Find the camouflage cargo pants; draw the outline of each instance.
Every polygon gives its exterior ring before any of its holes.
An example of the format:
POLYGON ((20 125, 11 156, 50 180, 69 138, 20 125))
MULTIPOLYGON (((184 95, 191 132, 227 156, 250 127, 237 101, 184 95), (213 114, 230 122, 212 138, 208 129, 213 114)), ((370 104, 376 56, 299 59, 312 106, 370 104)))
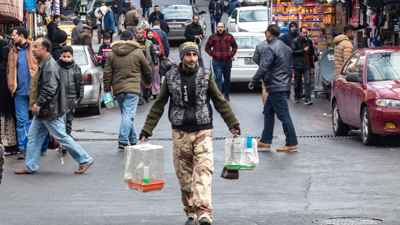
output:
POLYGON ((182 200, 186 214, 189 217, 200 219, 206 217, 212 220, 212 199, 211 188, 213 169, 213 157, 212 134, 212 130, 204 130, 191 133, 173 130, 173 159, 176 172, 181 188, 182 200))

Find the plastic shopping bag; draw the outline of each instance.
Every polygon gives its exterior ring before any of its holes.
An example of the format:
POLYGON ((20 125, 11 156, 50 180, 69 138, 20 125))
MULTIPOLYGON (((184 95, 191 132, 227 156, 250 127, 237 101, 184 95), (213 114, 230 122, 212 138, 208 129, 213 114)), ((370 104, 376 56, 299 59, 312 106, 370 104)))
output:
POLYGON ((257 142, 255 138, 249 136, 246 137, 227 138, 225 142, 225 160, 224 167, 230 170, 252 170, 256 167, 259 162, 257 147, 257 142))

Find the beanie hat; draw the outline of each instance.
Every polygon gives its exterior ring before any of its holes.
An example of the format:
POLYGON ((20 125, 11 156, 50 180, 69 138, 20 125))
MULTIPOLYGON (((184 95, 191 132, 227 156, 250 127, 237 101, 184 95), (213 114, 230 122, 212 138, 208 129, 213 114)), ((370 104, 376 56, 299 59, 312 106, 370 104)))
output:
POLYGON ((199 53, 199 49, 197 44, 193 42, 186 42, 182 44, 181 44, 179 48, 180 57, 182 60, 186 53, 187 53, 192 51, 197 53, 198 55, 199 53))
POLYGON ((59 44, 64 43, 67 39, 68 36, 66 32, 62 30, 58 29, 54 34, 54 36, 53 40, 55 44, 59 44))

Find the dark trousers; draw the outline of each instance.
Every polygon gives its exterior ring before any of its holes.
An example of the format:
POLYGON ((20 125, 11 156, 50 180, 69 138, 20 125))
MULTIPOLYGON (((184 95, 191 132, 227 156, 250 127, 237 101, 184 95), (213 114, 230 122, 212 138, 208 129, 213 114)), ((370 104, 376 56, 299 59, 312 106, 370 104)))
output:
POLYGON ((152 7, 146 7, 146 6, 142 8, 143 16, 143 17, 148 18, 149 18, 150 8, 152 7))
POLYGON ((212 33, 215 33, 216 32, 216 28, 217 24, 221 21, 221 17, 217 16, 212 16, 211 14, 210 18, 211 28, 212 33))
POLYGON ((296 68, 295 71, 295 99, 300 99, 304 96, 306 100, 311 100, 312 87, 311 80, 311 76, 310 69, 308 68, 296 68), (304 86, 304 91, 303 88, 303 84, 304 86), (304 80, 304 85, 303 83, 304 80))
POLYGON ((274 127, 275 119, 275 113, 278 118, 282 123, 283 128, 286 138, 286 145, 298 145, 295 129, 289 112, 288 102, 287 104, 288 98, 288 92, 273 92, 272 94, 270 92, 264 107, 264 128, 261 141, 264 143, 268 144, 272 143, 274 127))
POLYGON ((231 82, 231 74, 232 62, 230 61, 221 61, 213 60, 212 63, 213 67, 214 77, 219 89, 224 95, 227 98, 229 98, 231 82))
POLYGON ((66 133, 71 136, 72 128, 72 121, 73 123, 75 109, 74 108, 70 110, 66 113, 66 133))

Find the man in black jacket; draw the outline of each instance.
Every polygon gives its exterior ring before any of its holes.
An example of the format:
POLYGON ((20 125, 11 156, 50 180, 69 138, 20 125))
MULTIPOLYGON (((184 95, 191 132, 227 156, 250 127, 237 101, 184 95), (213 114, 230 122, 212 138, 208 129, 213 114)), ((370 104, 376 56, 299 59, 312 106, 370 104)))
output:
POLYGON ((150 14, 148 21, 151 26, 154 26, 156 21, 159 21, 159 25, 162 30, 166 33, 168 34, 169 32, 169 26, 167 22, 165 21, 165 17, 163 13, 162 14, 161 9, 159 5, 155 5, 154 7, 154 11, 150 14))
POLYGON ((224 7, 223 3, 219 0, 210 0, 209 7, 210 18, 211 28, 212 33, 215 33, 216 29, 216 26, 220 21, 224 12, 224 7))
POLYGON ((79 167, 75 174, 81 174, 85 173, 94 161, 92 157, 66 133, 65 120, 65 116, 67 101, 65 86, 60 78, 59 67, 56 61, 50 56, 51 43, 48 39, 40 38, 33 43, 33 53, 36 58, 40 62, 38 74, 38 79, 37 86, 32 89, 37 89, 36 103, 32 106, 32 111, 34 115, 29 133, 29 139, 27 147, 24 168, 16 170, 15 173, 18 175, 32 174, 38 171, 41 155, 41 148, 45 139, 49 133, 62 145, 79 164, 79 167))
POLYGON ((259 141, 258 146, 260 150, 269 150, 272 142, 275 117, 275 113, 282 123, 284 132, 286 136, 286 145, 277 149, 278 152, 292 152, 296 151, 298 143, 294 126, 290 116, 287 100, 290 87, 289 83, 292 65, 292 50, 283 42, 279 39, 280 27, 274 24, 269 26, 266 32, 266 42, 262 42, 261 46, 257 46, 258 50, 262 52, 259 59, 259 68, 249 84, 249 89, 253 89, 256 82, 262 79, 263 80, 269 94, 264 107, 264 129, 261 140, 259 141))
POLYGON ((200 23, 200 18, 198 15, 194 15, 192 19, 192 23, 186 26, 185 32, 184 35, 187 43, 188 42, 193 42, 197 44, 199 48, 199 63, 200 67, 204 67, 204 65, 201 52, 201 44, 202 40, 204 37, 204 32, 203 28, 200 23))
POLYGON ((312 105, 311 97, 312 89, 311 75, 311 71, 314 67, 314 56, 315 52, 312 40, 308 36, 308 32, 307 28, 303 27, 300 30, 299 36, 293 40, 292 44, 293 54, 293 63, 295 74, 295 100, 298 104, 303 96, 303 80, 304 78, 304 83, 305 93, 304 91, 305 100, 304 104, 308 105, 312 105))

